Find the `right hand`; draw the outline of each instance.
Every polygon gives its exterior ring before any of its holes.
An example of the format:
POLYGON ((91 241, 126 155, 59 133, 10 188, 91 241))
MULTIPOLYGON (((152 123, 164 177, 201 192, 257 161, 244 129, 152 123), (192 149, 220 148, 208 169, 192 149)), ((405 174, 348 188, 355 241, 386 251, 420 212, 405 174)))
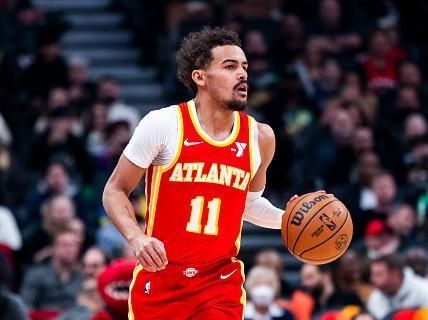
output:
POLYGON ((167 266, 168 262, 164 245, 161 241, 155 238, 144 235, 142 235, 129 242, 134 251, 136 257, 145 270, 152 272, 163 270, 167 266))

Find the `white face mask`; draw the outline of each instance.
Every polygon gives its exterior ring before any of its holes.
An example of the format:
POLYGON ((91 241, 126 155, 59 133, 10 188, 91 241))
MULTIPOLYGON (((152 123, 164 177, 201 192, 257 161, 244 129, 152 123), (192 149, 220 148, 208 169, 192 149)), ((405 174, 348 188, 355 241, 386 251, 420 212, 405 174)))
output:
POLYGON ((255 305, 260 306, 266 307, 268 306, 273 302, 275 293, 273 288, 267 285, 258 285, 250 290, 250 294, 253 302, 255 305))

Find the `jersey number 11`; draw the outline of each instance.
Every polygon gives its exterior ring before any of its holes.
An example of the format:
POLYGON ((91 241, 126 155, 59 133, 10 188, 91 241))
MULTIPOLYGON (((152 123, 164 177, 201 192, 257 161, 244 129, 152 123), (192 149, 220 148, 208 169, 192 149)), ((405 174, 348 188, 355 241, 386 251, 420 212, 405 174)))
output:
MULTIPOLYGON (((203 212, 205 199, 203 196, 198 196, 191 200, 191 207, 190 220, 187 224, 186 231, 194 233, 201 233, 202 229, 201 220, 203 212)), ((218 235, 218 222, 220 210, 221 200, 220 198, 214 198, 207 203, 208 211, 208 216, 207 223, 204 227, 203 234, 210 235, 218 235)))

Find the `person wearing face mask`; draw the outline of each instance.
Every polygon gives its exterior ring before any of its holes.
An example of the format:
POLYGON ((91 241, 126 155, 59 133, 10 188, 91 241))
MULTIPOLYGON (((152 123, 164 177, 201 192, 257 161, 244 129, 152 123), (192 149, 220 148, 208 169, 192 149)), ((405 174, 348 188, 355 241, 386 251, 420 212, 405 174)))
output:
POLYGON ((301 282, 302 290, 312 296, 315 304, 312 313, 312 317, 320 314, 326 311, 340 308, 351 305, 359 306, 363 305, 357 294, 352 291, 346 291, 339 288, 336 284, 333 278, 332 265, 318 265, 303 264, 301 271, 301 282))
POLYGON ((280 294, 280 282, 277 274, 274 269, 262 266, 256 266, 249 271, 246 281, 245 286, 249 296, 245 309, 244 320, 291 320, 295 319, 292 313, 283 309, 275 302, 275 298, 280 294))

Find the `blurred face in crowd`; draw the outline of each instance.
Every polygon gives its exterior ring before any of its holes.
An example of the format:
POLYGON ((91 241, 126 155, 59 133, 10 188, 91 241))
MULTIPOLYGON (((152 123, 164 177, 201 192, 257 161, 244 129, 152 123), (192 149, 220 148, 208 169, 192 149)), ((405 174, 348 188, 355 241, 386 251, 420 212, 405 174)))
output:
POLYGON ((416 214, 412 207, 408 205, 401 205, 397 208, 394 208, 388 216, 388 224, 395 233, 399 235, 407 236, 412 232, 415 227, 416 221, 416 214))
POLYGON ((107 124, 107 113, 108 115, 107 109, 104 104, 97 103, 92 106, 91 113, 92 119, 92 123, 91 125, 93 130, 97 131, 101 131, 104 130, 107 124))
POLYGON ((69 69, 69 78, 71 83, 74 84, 83 84, 88 81, 89 77, 89 74, 87 65, 83 63, 79 63, 81 64, 75 64, 70 66, 69 69))
POLYGON ((341 77, 342 77, 342 73, 341 69, 339 65, 335 60, 331 59, 330 59, 325 62, 325 63, 323 67, 322 74, 323 83, 329 88, 333 89, 337 87, 340 83, 341 77))
POLYGON ((44 44, 40 49, 40 52, 43 58, 46 62, 51 62, 55 61, 58 57, 60 52, 60 49, 57 43, 52 43, 48 44, 44 44))
POLYGON ((411 267, 416 274, 422 277, 426 277, 428 273, 428 255, 424 248, 420 247, 416 247, 418 248, 411 248, 407 253, 406 264, 411 267))
POLYGON ((370 40, 370 50, 372 54, 376 57, 385 57, 389 51, 390 49, 390 45, 384 33, 380 31, 378 31, 373 34, 370 40))
POLYGON ((362 154, 363 152, 372 151, 374 147, 373 130, 369 127, 357 127, 355 130, 354 134, 353 143, 353 147, 356 153, 358 154, 362 154))
POLYGON ((303 34, 303 27, 301 21, 298 16, 291 14, 285 16, 282 22, 282 27, 283 31, 288 37, 295 38, 301 37, 303 34))
POLYGON ((75 217, 75 210, 74 205, 71 199, 65 195, 61 195, 55 197, 51 202, 46 212, 46 217, 51 223, 58 224, 63 224, 68 222, 75 217))
POLYGON ((427 127, 428 129, 427 123, 425 119, 422 115, 418 113, 419 114, 414 114, 410 115, 406 118, 405 123, 404 130, 405 140, 408 141, 413 138, 422 136, 426 134, 427 134, 427 127))
POLYGON ((417 88, 421 85, 421 73, 417 65, 411 62, 407 62, 403 64, 402 64, 399 69, 399 81, 402 85, 407 86, 409 86, 417 88))
POLYGON ((57 163, 53 163, 48 167, 46 175, 45 180, 50 190, 54 192, 59 193, 63 192, 68 185, 69 183, 69 176, 66 170, 62 164, 57 163))
POLYGON ((96 279, 96 278, 106 266, 106 258, 104 254, 100 249, 96 248, 91 248, 86 251, 82 260, 82 265, 83 269, 82 271, 84 278, 89 279, 87 278, 92 278, 96 279))
POLYGON ((253 31, 255 30, 248 32, 246 36, 245 35, 244 44, 245 52, 249 55, 265 55, 267 52, 267 45, 263 34, 259 31, 253 31))
POLYGON ((347 111, 343 110, 338 110, 333 116, 330 128, 333 135, 337 141, 346 141, 352 137, 354 132, 355 127, 350 115, 347 111))
POLYGON ((67 90, 63 88, 55 88, 50 91, 48 99, 48 107, 51 111, 52 110, 56 108, 65 106, 69 104, 69 95, 67 90))
POLYGON ((231 45, 225 45, 216 47, 211 50, 213 59, 208 67, 204 69, 193 70, 192 77, 197 83, 200 91, 207 93, 212 100, 230 110, 245 110, 247 103, 247 94, 248 90, 247 79, 247 73, 248 63, 245 55, 243 51, 240 47, 231 45))
POLYGON ((401 285, 402 281, 402 277, 401 273, 397 270, 390 270, 386 264, 382 262, 373 262, 370 269, 371 273, 370 278, 372 283, 374 287, 380 290, 385 294, 391 296, 395 295, 398 291, 401 285))
POLYGON ((340 22, 341 13, 341 9, 339 4, 337 0, 322 0, 320 3, 320 7, 319 12, 321 20, 325 25, 334 27, 335 26, 340 22))
POLYGON ((402 110, 418 110, 420 106, 420 103, 419 98, 417 92, 414 88, 409 87, 405 87, 400 89, 398 94, 397 105, 397 109, 402 110))
POLYGON ((310 67, 320 67, 322 63, 323 59, 323 54, 322 49, 318 40, 316 39, 311 39, 306 42, 305 56, 305 60, 310 67))
POLYGON ((258 311, 262 311, 267 312, 268 308, 274 301, 274 296, 278 293, 280 286, 278 277, 276 273, 273 269, 266 267, 260 266, 256 266, 252 269, 251 269, 246 280, 246 288, 250 295, 251 299, 255 306, 258 311))
POLYGON ((373 180, 372 184, 372 188, 376 196, 378 204, 382 205, 386 205, 392 203, 396 196, 396 186, 395 182, 393 178, 390 174, 381 174, 383 175, 376 176, 373 180))
POLYGON ((53 245, 53 259, 64 265, 75 265, 78 261, 78 257, 81 245, 81 240, 75 233, 71 232, 60 232, 55 238, 53 245))
POLYGON ((271 250, 267 251, 264 251, 260 253, 256 256, 256 265, 264 266, 272 269, 276 271, 279 276, 282 274, 283 270, 283 265, 281 259, 281 258, 278 252, 271 250))
POLYGON ((304 264, 302 267, 300 275, 301 277, 301 284, 303 288, 316 298, 319 297, 324 289, 324 282, 323 275, 320 271, 318 267, 314 265, 304 264))
POLYGON ((117 81, 108 79, 109 80, 104 80, 99 84, 98 91, 98 95, 99 99, 103 104, 108 105, 109 105, 115 102, 120 98, 121 94, 121 89, 117 81))
POLYGON ((338 273, 337 275, 343 282, 352 284, 356 281, 361 280, 362 274, 362 267, 361 262, 358 256, 355 252, 351 250, 347 250, 343 255, 338 262, 339 262, 338 273))
POLYGON ((379 157, 373 152, 366 152, 361 154, 358 160, 357 170, 359 181, 362 185, 366 186, 370 186, 372 182, 373 177, 380 171, 381 167, 380 168, 379 157))

